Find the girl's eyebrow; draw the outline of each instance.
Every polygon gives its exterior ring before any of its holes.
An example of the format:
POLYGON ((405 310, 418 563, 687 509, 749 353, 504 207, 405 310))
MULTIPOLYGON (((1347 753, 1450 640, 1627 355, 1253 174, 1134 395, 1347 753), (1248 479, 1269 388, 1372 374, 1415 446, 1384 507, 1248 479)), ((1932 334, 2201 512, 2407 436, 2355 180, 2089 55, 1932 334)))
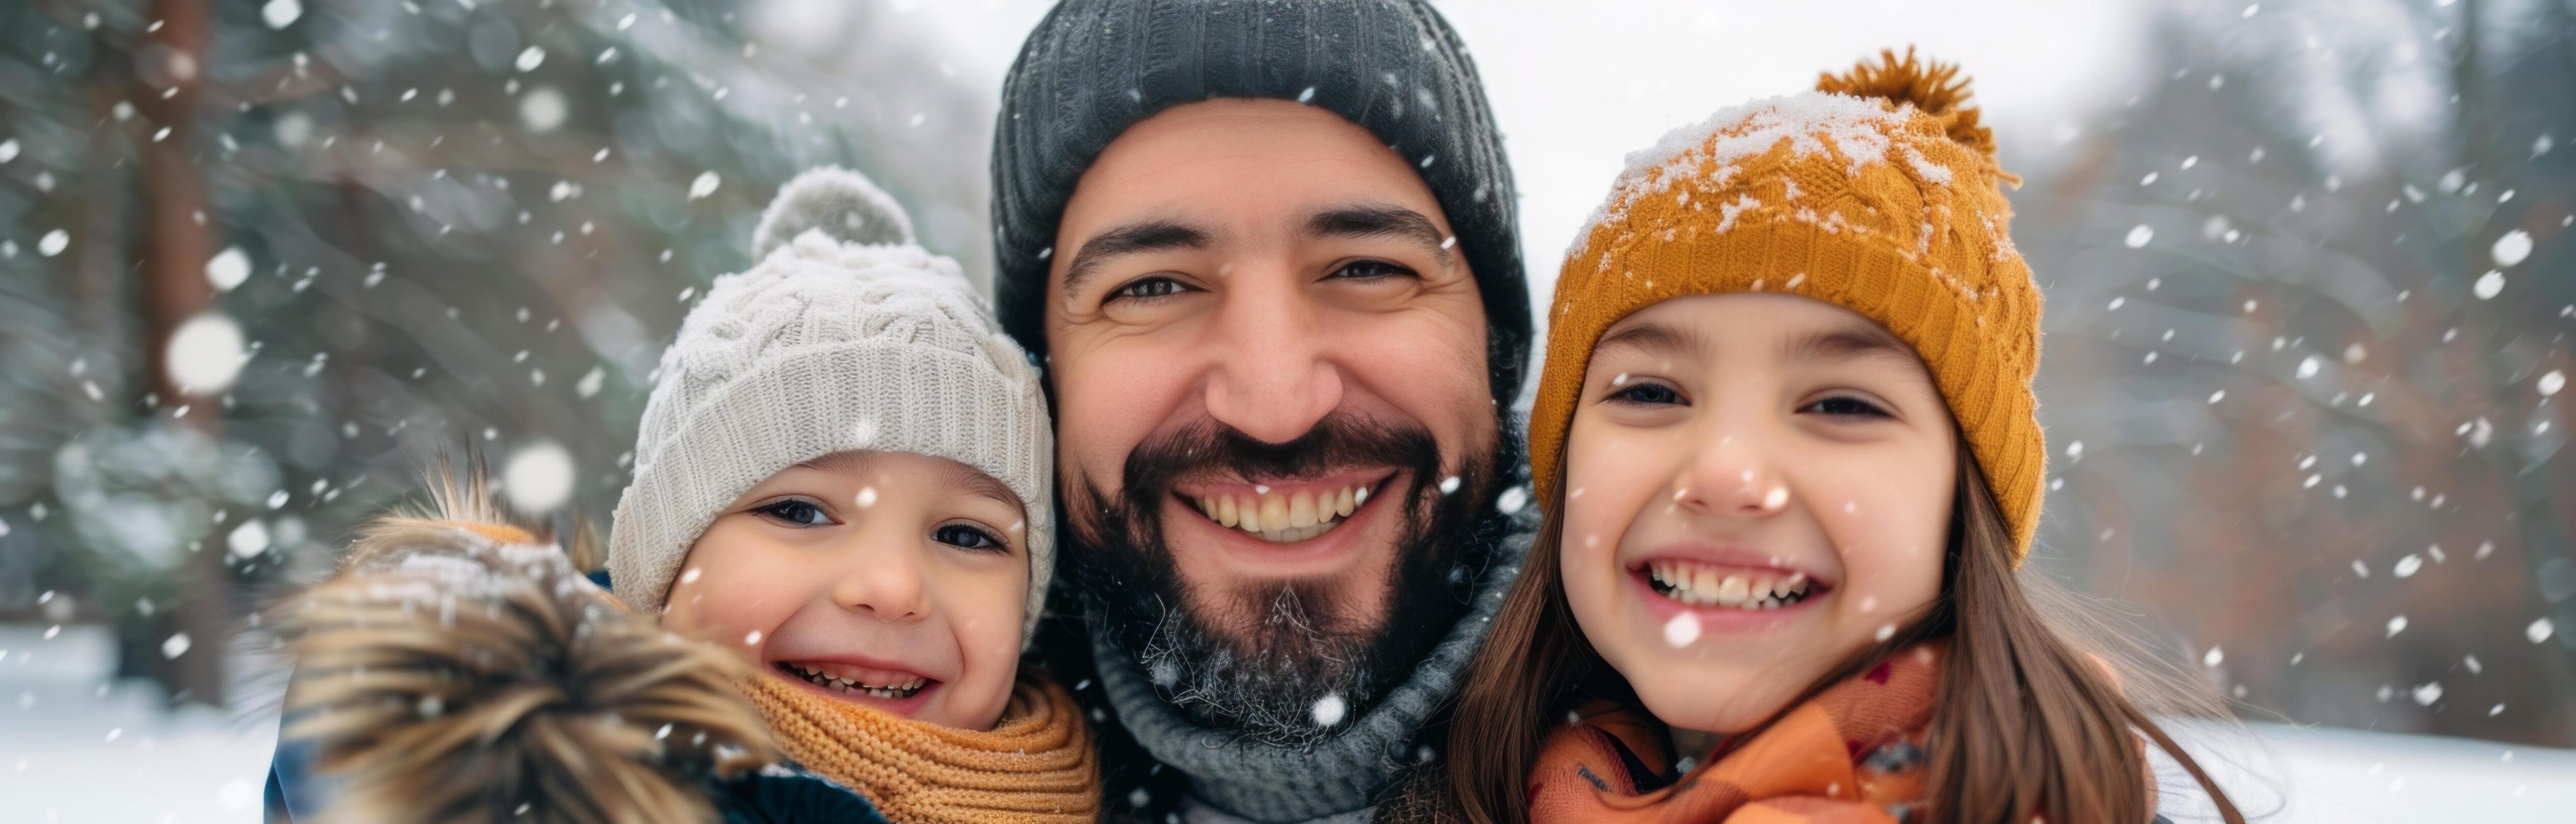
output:
POLYGON ((1596 352, 1617 347, 1623 347, 1649 352, 1683 352, 1704 356, 1713 350, 1711 345, 1696 329, 1678 328, 1654 322, 1641 322, 1612 332, 1602 337, 1595 347, 1596 352))
POLYGON ((1783 342, 1780 351, 1786 358, 1796 360, 1860 360, 1892 358, 1912 363, 1918 360, 1912 347, 1882 328, 1872 324, 1852 323, 1810 332, 1793 337, 1783 342))

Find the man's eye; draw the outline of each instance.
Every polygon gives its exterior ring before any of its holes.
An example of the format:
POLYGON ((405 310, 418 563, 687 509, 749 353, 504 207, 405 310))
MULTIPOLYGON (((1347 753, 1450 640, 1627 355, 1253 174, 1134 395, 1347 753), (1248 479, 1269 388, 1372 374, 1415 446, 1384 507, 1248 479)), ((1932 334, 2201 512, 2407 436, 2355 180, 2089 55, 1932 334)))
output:
POLYGON ((1676 404, 1685 404, 1686 400, 1675 389, 1660 383, 1649 381, 1636 381, 1628 384, 1610 394, 1607 399, 1627 403, 1653 405, 1676 404))
POLYGON ((798 527, 809 527, 830 525, 833 521, 819 506, 811 502, 800 500, 785 500, 757 507, 753 511, 776 521, 798 527))
POLYGON ((961 524, 949 524, 938 527, 933 534, 934 540, 964 549, 982 552, 1002 552, 1007 550, 1007 545, 991 532, 972 526, 961 524))
POLYGON ((1146 299, 1171 296, 1186 290, 1185 286, 1170 278, 1164 277, 1147 277, 1122 285, 1111 293, 1111 300, 1135 298, 1146 299))
POLYGON ((1834 396, 1814 402, 1798 411, 1822 414, 1830 417, 1847 418, 1863 418, 1888 417, 1887 413, 1879 407, 1863 399, 1847 396, 1834 396))
POLYGON ((1349 262, 1334 270, 1331 277, 1369 279, 1393 276, 1409 276, 1415 274, 1412 269, 1386 261, 1371 259, 1363 259, 1349 262))

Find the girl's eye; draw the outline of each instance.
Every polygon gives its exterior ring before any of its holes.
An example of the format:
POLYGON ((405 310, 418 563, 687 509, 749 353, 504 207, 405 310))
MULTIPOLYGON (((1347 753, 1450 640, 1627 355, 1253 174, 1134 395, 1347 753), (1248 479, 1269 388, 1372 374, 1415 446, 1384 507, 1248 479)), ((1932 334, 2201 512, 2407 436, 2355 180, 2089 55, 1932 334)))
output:
POLYGON ((1184 291, 1188 288, 1177 281, 1167 277, 1152 276, 1132 281, 1119 287, 1111 293, 1110 300, 1131 299, 1148 299, 1172 296, 1184 291))
POLYGON ((1652 405, 1668 405, 1687 404, 1686 400, 1672 387, 1654 381, 1632 381, 1607 396, 1609 400, 1635 404, 1652 405))
POLYGON ((1816 413, 1839 418, 1878 418, 1889 417, 1885 411, 1870 402, 1856 397, 1846 396, 1835 396, 1813 402, 1799 411, 1816 413))
POLYGON ((778 522, 801 528, 831 525, 835 523, 819 505, 805 500, 788 499, 757 507, 753 511, 778 522))
POLYGON ((1394 276, 1409 276, 1415 274, 1411 269, 1388 261, 1369 259, 1348 262, 1334 270, 1330 276, 1337 278, 1372 279, 1394 276))
POLYGON ((978 527, 962 524, 946 524, 935 529, 932 537, 936 541, 972 551, 996 553, 1007 552, 1007 545, 996 535, 978 527))

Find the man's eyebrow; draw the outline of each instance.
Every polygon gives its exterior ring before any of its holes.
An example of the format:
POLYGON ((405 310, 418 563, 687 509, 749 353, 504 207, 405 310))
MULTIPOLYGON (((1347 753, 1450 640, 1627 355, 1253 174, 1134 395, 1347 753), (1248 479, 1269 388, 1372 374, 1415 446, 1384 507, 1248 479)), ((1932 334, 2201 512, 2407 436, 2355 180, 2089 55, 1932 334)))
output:
POLYGON ((1204 249, 1212 245, 1213 237, 1207 230, 1172 219, 1156 218, 1121 225, 1095 235, 1084 242, 1067 267, 1062 289, 1067 296, 1076 293, 1083 282, 1108 260, 1123 255, 1178 249, 1204 249))
POLYGON ((1596 352, 1619 347, 1662 353, 1687 352, 1704 356, 1713 351, 1709 342, 1694 329, 1679 328, 1651 322, 1632 324, 1604 335, 1594 347, 1596 352))
POLYGON ((1327 209, 1310 214, 1305 222, 1304 233, 1311 238, 1346 237, 1394 237, 1419 243, 1448 265, 1451 259, 1447 253, 1454 244, 1429 217, 1412 209, 1386 204, 1358 204, 1327 209))

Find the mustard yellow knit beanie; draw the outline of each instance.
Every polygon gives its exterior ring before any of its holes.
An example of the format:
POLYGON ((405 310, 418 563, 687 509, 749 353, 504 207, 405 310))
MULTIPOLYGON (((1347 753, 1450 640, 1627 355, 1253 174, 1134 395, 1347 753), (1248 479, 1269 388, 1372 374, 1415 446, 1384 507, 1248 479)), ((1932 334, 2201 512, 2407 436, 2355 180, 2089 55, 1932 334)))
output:
POLYGON ((2030 383, 2039 357, 2040 293, 2008 235, 2010 207, 1998 186, 2019 181, 1996 166, 1993 137, 1964 102, 1967 83, 1954 66, 1918 62, 1910 50, 1901 59, 1891 50, 1841 76, 1824 75, 1816 91, 1762 100, 1719 112, 1703 123, 1679 129, 1635 155, 1563 266, 1549 315, 1546 355, 1530 423, 1532 464, 1542 501, 1562 472, 1562 449, 1592 348, 1604 329, 1631 312, 1671 297, 1768 290, 1826 301, 1867 316, 1911 344, 1930 370, 2014 535, 2016 564, 2028 551, 2040 512, 2046 456, 2030 383))

